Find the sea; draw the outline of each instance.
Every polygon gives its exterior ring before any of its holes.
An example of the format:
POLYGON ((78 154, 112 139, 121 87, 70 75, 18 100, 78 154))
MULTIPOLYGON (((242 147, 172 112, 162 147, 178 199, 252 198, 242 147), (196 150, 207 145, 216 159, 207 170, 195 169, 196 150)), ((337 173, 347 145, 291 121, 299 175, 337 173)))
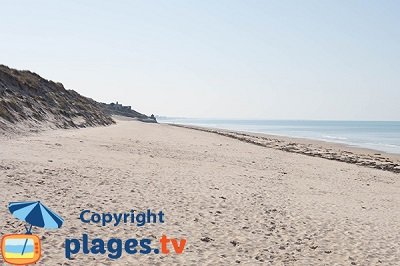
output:
POLYGON ((230 119, 226 120, 220 119, 205 119, 160 117, 156 119, 161 123, 168 123, 199 126, 204 127, 225 129, 253 133, 262 133, 274 135, 318 140, 337 143, 396 154, 400 154, 400 121, 328 121, 306 120, 240 120, 230 119))

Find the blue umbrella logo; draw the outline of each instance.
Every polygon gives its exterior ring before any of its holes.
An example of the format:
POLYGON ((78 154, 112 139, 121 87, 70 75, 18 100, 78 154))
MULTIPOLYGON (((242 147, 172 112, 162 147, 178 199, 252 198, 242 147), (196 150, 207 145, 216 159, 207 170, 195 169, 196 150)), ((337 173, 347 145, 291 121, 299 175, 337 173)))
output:
MULTIPOLYGON (((40 201, 35 201, 33 202, 10 202, 8 207, 11 213, 17 218, 30 224, 28 229, 25 225, 26 234, 31 234, 32 226, 40 227, 47 229, 56 229, 61 227, 64 221, 60 216, 41 203, 40 201)), ((26 239, 23 249, 21 254, 24 255, 25 249, 28 239, 26 239)))

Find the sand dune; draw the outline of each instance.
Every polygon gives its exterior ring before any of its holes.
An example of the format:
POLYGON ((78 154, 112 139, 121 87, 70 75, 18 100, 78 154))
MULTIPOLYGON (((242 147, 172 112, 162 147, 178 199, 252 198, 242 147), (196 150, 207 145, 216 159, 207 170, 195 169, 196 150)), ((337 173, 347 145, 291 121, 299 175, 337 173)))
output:
POLYGON ((49 131, 29 136, 0 140, 0 165, 1 203, 0 234, 23 232, 23 223, 16 220, 6 211, 8 201, 41 200, 65 218, 65 225, 58 231, 45 231, 35 228, 33 232, 43 236, 41 265, 166 265, 226 265, 233 264, 256 265, 398 265, 400 261, 400 181, 398 173, 268 148, 205 132, 159 124, 147 124, 130 121, 119 121, 116 125, 105 127, 49 131), (114 262, 105 255, 76 255, 72 261, 64 257, 64 239, 71 237, 79 237, 84 233, 105 239, 113 237, 124 239, 132 237, 158 239, 162 234, 187 239, 187 245, 182 255, 129 255, 125 254, 114 262), (84 224, 78 218, 83 208, 103 212, 123 212, 134 208, 140 210, 151 209, 164 211, 167 223, 140 227, 129 225, 115 227, 84 224))

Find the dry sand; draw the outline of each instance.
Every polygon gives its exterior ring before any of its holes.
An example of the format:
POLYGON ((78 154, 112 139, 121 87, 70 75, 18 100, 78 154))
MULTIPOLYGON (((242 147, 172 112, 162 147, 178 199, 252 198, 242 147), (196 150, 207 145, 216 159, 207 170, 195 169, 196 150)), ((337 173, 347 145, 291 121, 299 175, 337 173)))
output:
POLYGON ((114 126, 73 130, 57 130, 0 140, 0 167, 1 203, 0 234, 23 232, 23 224, 8 214, 7 203, 11 201, 40 200, 63 216, 66 224, 57 231, 44 231, 35 227, 34 232, 43 237, 41 265, 172 265, 227 265, 240 263, 246 265, 270 264, 277 265, 400 265, 400 174, 368 167, 269 148, 206 132, 160 124, 148 124, 131 121, 119 121, 114 126), (104 255, 77 255, 70 261, 64 258, 64 238, 79 238, 83 233, 106 240, 112 237, 158 239, 163 234, 173 237, 187 238, 187 247, 182 255, 125 255, 113 262, 104 255), (148 209, 165 211, 166 223, 139 227, 128 225, 103 227, 91 224, 83 224, 78 217, 83 208, 102 212, 125 212, 131 209, 144 210, 148 209))

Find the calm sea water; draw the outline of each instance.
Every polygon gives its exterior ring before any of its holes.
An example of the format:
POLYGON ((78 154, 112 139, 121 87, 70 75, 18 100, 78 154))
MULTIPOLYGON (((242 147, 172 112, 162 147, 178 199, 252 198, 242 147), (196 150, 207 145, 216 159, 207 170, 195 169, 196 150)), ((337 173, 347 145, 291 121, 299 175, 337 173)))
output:
POLYGON ((400 154, 400 121, 395 121, 391 122, 387 121, 307 121, 275 120, 228 120, 206 119, 172 118, 158 118, 159 123, 173 123, 225 129, 240 131, 269 134, 293 137, 297 137, 339 143, 393 153, 400 154))

